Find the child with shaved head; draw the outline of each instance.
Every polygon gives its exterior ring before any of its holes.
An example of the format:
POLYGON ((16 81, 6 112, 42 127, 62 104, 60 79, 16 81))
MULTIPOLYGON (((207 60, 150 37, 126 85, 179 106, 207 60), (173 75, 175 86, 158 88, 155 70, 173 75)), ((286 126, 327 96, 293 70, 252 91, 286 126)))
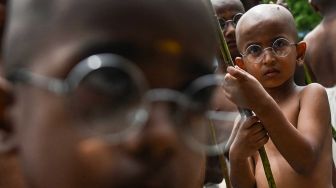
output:
POLYGON ((200 0, 49 0, 11 0, 9 22, 5 40, 5 72, 13 87, 7 94, 13 98, 7 109, 10 114, 7 134, 2 137, 0 144, 1 152, 14 152, 18 154, 28 188, 199 188, 203 186, 205 169, 205 151, 194 139, 206 138, 199 120, 205 120, 212 90, 199 88, 198 78, 207 78, 213 72, 212 63, 215 56, 216 36, 212 18, 204 2, 200 0))
POLYGON ((296 63, 304 58, 306 44, 298 41, 294 20, 290 12, 281 5, 259 5, 251 9, 244 14, 238 23, 236 30, 237 44, 242 57, 236 59, 236 64, 240 67, 228 67, 225 87, 229 98, 240 107, 253 110, 255 116, 241 119, 237 125, 239 129, 230 149, 231 178, 234 187, 253 187, 264 188, 268 187, 261 160, 257 152, 260 147, 265 146, 276 183, 278 188, 332 187, 332 166, 331 143, 330 114, 327 96, 324 88, 316 83, 303 87, 297 86, 293 80, 296 63))
POLYGON ((240 56, 236 43, 235 31, 236 25, 239 20, 245 11, 243 5, 240 1, 241 0, 212 0, 212 3, 216 11, 217 15, 219 19, 220 25, 223 31, 223 34, 225 38, 229 48, 231 56, 235 59, 236 57, 240 56))
MULTIPOLYGON (((216 12, 225 39, 228 45, 230 53, 233 59, 240 56, 240 54, 237 48, 235 32, 236 25, 241 17, 245 11, 242 3, 238 0, 211 0, 213 6, 216 12)), ((214 183, 220 183, 223 178, 223 173, 220 164, 218 156, 214 156, 212 157, 208 157, 207 164, 207 177, 206 181, 214 183)), ((216 93, 217 96, 215 102, 215 110, 222 112, 230 112, 234 116, 239 116, 238 111, 236 105, 229 101, 225 95, 221 90, 216 93)), ((233 120, 225 122, 221 125, 222 127, 221 132, 216 134, 227 134, 226 139, 229 140, 229 136, 232 131, 233 125, 234 123, 233 120)), ((217 63, 218 62, 216 73, 221 74, 225 74, 227 66, 222 57, 220 53, 218 53, 217 63)), ((227 158, 228 156, 228 150, 225 151, 227 158)), ((232 142, 230 140, 228 143, 232 142)))

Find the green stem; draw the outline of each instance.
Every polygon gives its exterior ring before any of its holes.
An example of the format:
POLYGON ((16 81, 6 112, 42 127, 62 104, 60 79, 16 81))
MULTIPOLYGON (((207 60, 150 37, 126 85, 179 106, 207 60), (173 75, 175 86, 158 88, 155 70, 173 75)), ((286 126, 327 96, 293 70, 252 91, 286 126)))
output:
POLYGON ((313 83, 312 79, 309 73, 308 68, 306 65, 307 64, 303 64, 305 79, 306 83, 308 84, 313 83))
MULTIPOLYGON (((276 186, 273 174, 271 168, 269 160, 264 146, 262 146, 258 151, 262 162, 265 174, 269 187, 270 188, 276 188, 276 186)), ((244 114, 247 117, 252 116, 252 111, 245 109, 239 109, 239 110, 243 117, 244 114)))
POLYGON ((335 128, 331 125, 332 129, 332 135, 335 142, 336 142, 336 132, 335 128))
POLYGON ((259 149, 259 153, 262 161, 265 173, 268 183, 269 187, 272 188, 276 188, 276 186, 271 169, 268 157, 267 158, 267 154, 264 145, 263 147, 259 149))
MULTIPOLYGON (((219 155, 220 166, 223 174, 226 185, 227 188, 232 188, 232 186, 229 175, 228 168, 224 154, 224 151, 223 154, 219 155)), ((218 143, 216 137, 216 132, 214 127, 213 122, 212 120, 208 120, 210 121, 209 125, 210 127, 211 133, 213 144, 217 144, 218 143)))
MULTIPOLYGON (((215 25, 216 23, 216 29, 219 40, 220 45, 219 45, 222 57, 225 63, 229 66, 234 66, 234 64, 231 56, 229 50, 228 46, 224 37, 223 32, 220 26, 216 12, 212 4, 211 0, 207 0, 208 4, 209 7, 212 13, 214 20, 215 25)), ((262 147, 259 151, 260 156, 263 164, 264 169, 270 188, 276 188, 275 182, 272 173, 268 158, 264 147, 262 147)), ((250 116, 253 114, 251 110, 243 109, 239 111, 244 115, 246 116, 250 116)))
POLYGON ((216 25, 216 29, 217 35, 219 39, 219 45, 221 53, 221 55, 225 63, 229 66, 234 66, 234 64, 230 53, 229 50, 228 46, 224 37, 223 32, 220 26, 220 24, 218 20, 218 17, 212 4, 211 0, 206 0, 208 1, 208 5, 210 8, 211 12, 213 16, 214 22, 216 25))

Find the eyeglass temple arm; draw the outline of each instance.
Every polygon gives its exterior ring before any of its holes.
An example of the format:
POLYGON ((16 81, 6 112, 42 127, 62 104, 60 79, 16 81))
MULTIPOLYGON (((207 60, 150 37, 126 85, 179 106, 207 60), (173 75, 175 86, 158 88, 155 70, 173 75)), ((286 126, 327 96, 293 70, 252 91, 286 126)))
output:
POLYGON ((29 84, 36 87, 58 94, 64 94, 68 92, 69 92, 69 87, 67 83, 65 81, 53 78, 51 78, 22 69, 18 70, 17 70, 11 75, 10 75, 8 79, 14 82, 25 83, 29 84))

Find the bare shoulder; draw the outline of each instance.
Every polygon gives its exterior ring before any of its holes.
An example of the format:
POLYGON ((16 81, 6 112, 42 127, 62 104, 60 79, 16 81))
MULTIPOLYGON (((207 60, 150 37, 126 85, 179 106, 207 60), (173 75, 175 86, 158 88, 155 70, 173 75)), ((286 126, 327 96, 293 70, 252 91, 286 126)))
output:
POLYGON ((319 25, 318 25, 310 32, 304 37, 304 41, 308 42, 308 43, 312 42, 319 41, 319 39, 322 35, 324 33, 324 29, 320 23, 319 25))
POLYGON ((325 88, 321 85, 317 83, 312 83, 306 86, 300 87, 302 88, 300 92, 300 98, 302 99, 307 98, 311 100, 316 100, 316 98, 309 98, 312 97, 323 97, 327 98, 327 96, 325 88))
POLYGON ((330 117, 330 111, 328 99, 327 94, 325 88, 321 85, 317 83, 312 83, 302 88, 300 92, 300 112, 304 112, 302 113, 312 118, 318 119, 322 119, 326 120, 326 124, 329 121, 330 117))

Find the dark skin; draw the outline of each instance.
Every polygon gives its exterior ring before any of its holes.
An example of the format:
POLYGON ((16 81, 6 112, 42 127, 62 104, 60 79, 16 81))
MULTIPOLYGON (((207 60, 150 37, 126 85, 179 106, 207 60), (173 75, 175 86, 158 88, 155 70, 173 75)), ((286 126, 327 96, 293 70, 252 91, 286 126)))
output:
MULTIPOLYGON (((242 4, 239 0, 212 0, 212 4, 215 9, 217 16, 225 20, 232 20, 234 16, 238 13, 243 13, 245 12, 244 8, 242 4)), ((223 175, 222 168, 220 164, 220 156, 214 156, 212 157, 208 157, 207 160, 206 183, 220 183, 223 179, 223 175)), ((237 116, 238 114, 237 109, 235 104, 228 100, 223 91, 217 91, 214 103, 215 110, 219 111, 230 112, 237 112, 237 116)), ((234 59, 240 55, 236 43, 235 30, 235 26, 230 23, 227 29, 223 30, 223 34, 226 41, 228 45, 232 58, 234 59)), ((221 55, 219 54, 217 59, 219 64, 216 73, 219 74, 225 74, 227 65, 221 60, 221 55)), ((227 124, 223 125, 223 132, 227 133, 227 132, 231 133, 233 126, 233 121, 231 122, 227 122, 227 124)), ((225 155, 228 158, 228 152, 226 148, 225 155)))
MULTIPOLYGON (((25 29, 19 31, 10 26, 6 43, 7 72, 15 65, 15 57, 9 55, 24 49, 14 48, 17 35, 21 37, 34 38, 33 42, 44 44, 29 60, 30 64, 26 64, 31 71, 50 77, 64 78, 80 60, 94 53, 116 53, 134 62, 144 74, 150 88, 168 88, 182 92, 190 82, 202 75, 211 73, 212 60, 215 55, 215 34, 210 16, 201 1, 162 1, 134 0, 112 1, 105 0, 31 1, 22 6, 20 1, 13 0, 11 21, 21 21, 25 29), (32 7, 37 8, 33 3, 41 3, 52 9, 48 14, 55 19, 33 15, 44 13, 40 11, 31 11, 32 7), (45 28, 33 28, 34 18, 38 19, 45 28), (49 40, 46 44, 37 33, 42 33, 49 40), (199 20, 196 24, 186 25, 191 18, 199 20), (194 30, 199 32, 189 32, 194 30)), ((99 137, 92 137, 81 134, 68 112, 66 105, 66 98, 29 85, 15 86, 12 95, 16 97, 10 107, 11 113, 10 120, 16 131, 9 136, 15 144, 11 146, 11 151, 17 150, 29 188, 96 188, 113 187, 118 188, 151 187, 174 188, 200 188, 203 184, 205 168, 205 155, 190 148, 183 139, 171 117, 172 108, 167 102, 152 103, 148 120, 142 130, 128 134, 121 143, 112 144, 99 137)), ((16 53, 21 59, 24 54, 16 53)))
MULTIPOLYGON (((22 175, 21 169, 20 169, 16 151, 13 151, 9 148, 11 147, 3 146, 0 149, 0 168, 1 172, 0 187, 13 188, 21 188, 25 187, 22 175)), ((8 135, 13 133, 13 129, 9 125, 8 118, 8 114, 7 110, 9 105, 11 105, 13 100, 11 96, 7 94, 12 90, 10 86, 5 79, 1 78, 0 81, 0 138, 4 141, 8 141, 8 135)))
MULTIPOLYGON (((244 8, 242 4, 239 0, 227 1, 229 0, 213 0, 212 2, 215 9, 218 17, 223 19, 226 20, 232 20, 234 16, 238 13, 243 13, 245 12, 244 8)), ((240 56, 236 43, 235 30, 235 26, 232 25, 232 22, 227 29, 223 31, 223 34, 229 47, 230 53, 233 59, 240 56)))
MULTIPOLYGON (((336 16, 335 12, 336 8, 336 4, 334 1, 322 0, 310 0, 309 3, 314 7, 315 11, 319 12, 323 17, 321 23, 312 30, 304 39, 308 45, 307 51, 305 59, 305 64, 307 65, 310 75, 314 81, 319 83, 326 87, 333 87, 336 83, 335 75, 336 71, 336 57, 333 52, 336 48, 335 41, 336 28, 335 30, 336 22, 336 16)), ((333 180, 334 188, 336 185, 336 170, 333 162, 334 167, 333 176, 333 180)))
MULTIPOLYGON (((291 51, 285 56, 281 57, 269 50, 264 50, 261 62, 257 63, 245 58, 237 58, 236 63, 239 67, 230 67, 226 76, 228 97, 240 107, 253 110, 256 116, 241 120, 238 124, 238 132, 230 149, 231 178, 234 187, 254 187, 263 188, 268 186, 258 151, 261 146, 265 146, 276 183, 279 188, 316 187, 332 187, 332 172, 331 138, 329 108, 326 94, 324 88, 316 83, 305 87, 299 87, 294 83, 293 78, 297 59, 303 58, 306 46, 304 42, 299 42, 294 46, 290 46, 291 51)), ((239 50, 244 52, 249 45, 257 44, 265 48, 270 46, 276 38, 282 37, 295 42, 297 38, 294 19, 288 10, 278 5, 259 5, 248 11, 242 18, 237 27, 237 41, 239 50), (283 27, 284 23, 288 27, 283 27)))
MULTIPOLYGON (((294 77, 295 83, 301 86, 304 85, 306 85, 304 74, 304 70, 302 66, 302 63, 304 62, 300 62, 297 67, 296 70, 294 77)), ((259 0, 241 0, 244 5, 245 9, 247 10, 255 6, 260 4, 262 2, 259 0)), ((285 0, 277 0, 276 3, 277 4, 281 5, 287 8, 288 8, 285 0)))
MULTIPOLYGON (((1 172, 0 187, 13 188, 23 188, 24 186, 21 170, 18 164, 16 152, 8 152, 9 147, 2 147, 0 149, 2 152, 0 155, 0 170, 1 172)), ((8 113, 6 110, 12 102, 12 97, 8 94, 11 89, 10 85, 8 84, 6 80, 2 78, 3 74, 3 66, 2 53, 0 53, 0 76, 1 74, 0 81, 0 136, 1 140, 5 140, 8 139, 7 135, 12 133, 13 131, 9 125, 7 120, 8 118, 8 113)), ((7 1, 5 0, 0 0, 0 41, 2 45, 2 41, 5 24, 6 11, 6 7, 7 1)))
POLYGON ((304 40, 308 43, 307 54, 305 60, 305 62, 309 69, 312 77, 314 81, 319 83, 326 87, 333 87, 336 83, 336 79, 334 75, 336 74, 336 55, 333 53, 336 48, 336 41, 335 37, 336 29, 335 30, 336 22, 336 16, 335 12, 336 8, 336 3, 333 1, 311 1, 312 6, 323 16, 323 19, 319 25, 312 31, 306 36, 304 40), (324 45, 326 47, 320 47, 324 45))
POLYGON ((243 5, 244 3, 245 10, 249 10, 251 8, 259 4, 260 4, 260 0, 242 0, 243 5))

